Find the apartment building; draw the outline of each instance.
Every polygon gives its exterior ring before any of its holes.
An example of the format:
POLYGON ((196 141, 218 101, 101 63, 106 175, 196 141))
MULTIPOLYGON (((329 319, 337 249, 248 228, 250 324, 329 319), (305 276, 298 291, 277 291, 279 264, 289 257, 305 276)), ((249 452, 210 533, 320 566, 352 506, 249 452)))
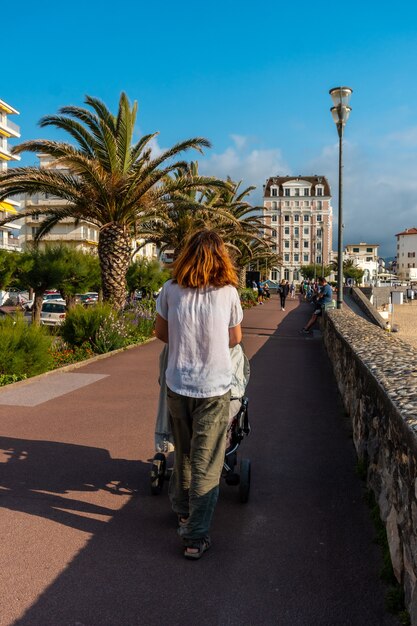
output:
POLYGON ((282 266, 270 268, 269 277, 273 280, 280 280, 284 278, 290 281, 300 281, 300 267, 304 265, 316 264, 318 276, 322 267, 329 264, 330 260, 332 236, 332 213, 330 185, 324 176, 301 176, 296 177, 286 176, 270 177, 264 186, 263 201, 263 219, 266 226, 270 226, 272 230, 266 229, 266 234, 271 235, 273 240, 272 250, 280 255, 282 259, 282 266))
POLYGON ((362 280, 363 284, 375 284, 378 278, 379 262, 378 252, 379 244, 370 244, 363 242, 356 244, 347 244, 344 251, 344 260, 352 260, 355 267, 357 267, 365 272, 362 280))
POLYGON ((395 235, 397 239, 397 274, 399 279, 417 281, 417 227, 411 227, 395 235))
MULTIPOLYGON (((68 217, 63 219, 51 229, 49 233, 43 237, 39 244, 41 248, 47 245, 65 243, 65 244, 85 252, 97 252, 99 228, 91 222, 81 220, 78 224, 73 217, 68 217)), ((33 242, 38 231, 40 224, 44 219, 44 215, 40 214, 22 218, 20 237, 19 238, 23 249, 33 242)), ((47 194, 36 194, 23 200, 24 209, 35 208, 50 207, 55 206, 59 207, 68 204, 66 200, 47 194)), ((53 159, 48 155, 39 154, 40 168, 53 168, 65 171, 65 168, 55 165, 53 159)))
MULTIPOLYGON (((0 173, 5 172, 9 162, 18 161, 20 157, 11 155, 11 149, 9 145, 9 139, 20 139, 20 130, 18 126, 9 120, 9 115, 18 115, 19 113, 16 109, 2 100, 0 100, 0 173)), ((7 223, 3 226, 0 226, 0 249, 13 250, 20 250, 18 237, 16 235, 19 227, 15 224, 7 223)), ((16 213, 19 207, 19 203, 11 199, 7 199, 0 202, 0 215, 1 219, 16 213)))

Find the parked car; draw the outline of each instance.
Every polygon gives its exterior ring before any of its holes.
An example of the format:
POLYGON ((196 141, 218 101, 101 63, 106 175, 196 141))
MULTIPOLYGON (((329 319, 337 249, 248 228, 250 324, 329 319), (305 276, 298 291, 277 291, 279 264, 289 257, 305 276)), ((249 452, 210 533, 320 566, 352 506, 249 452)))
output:
POLYGON ((80 300, 81 304, 85 305, 89 305, 94 304, 98 302, 98 293, 96 292, 88 292, 80 296, 80 300))
POLYGON ((44 301, 64 301, 60 292, 56 292, 52 293, 45 292, 44 297, 44 301))
POLYGON ((66 306, 65 301, 61 300, 62 301, 44 301, 42 306, 40 319, 40 323, 44 325, 59 325, 63 323, 65 319, 66 315, 66 306))

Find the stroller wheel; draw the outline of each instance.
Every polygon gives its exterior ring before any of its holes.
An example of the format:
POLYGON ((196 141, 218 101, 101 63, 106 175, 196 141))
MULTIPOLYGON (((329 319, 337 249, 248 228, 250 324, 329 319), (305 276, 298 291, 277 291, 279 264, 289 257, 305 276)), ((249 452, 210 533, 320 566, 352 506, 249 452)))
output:
POLYGON ((251 475, 251 463, 249 459, 242 459, 240 463, 240 471, 239 494, 239 498, 241 503, 246 503, 249 498, 250 485, 251 475))
POLYGON ((165 477, 166 467, 166 456, 162 453, 156 453, 153 459, 150 476, 151 487, 151 491, 152 495, 159 495, 162 490, 165 477))

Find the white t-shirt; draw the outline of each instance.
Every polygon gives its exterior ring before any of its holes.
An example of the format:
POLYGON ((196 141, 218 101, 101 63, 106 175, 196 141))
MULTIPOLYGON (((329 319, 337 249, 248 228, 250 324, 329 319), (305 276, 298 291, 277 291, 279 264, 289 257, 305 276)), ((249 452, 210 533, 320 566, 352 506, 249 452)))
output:
POLYGON ((242 320, 243 314, 238 293, 234 286, 195 288, 184 288, 169 279, 164 285, 158 297, 156 307, 158 314, 168 321, 169 343, 169 354, 166 375, 167 386, 174 392, 188 397, 205 398, 223 395, 230 390, 232 381, 232 368, 229 347, 229 329, 238 325, 242 320))

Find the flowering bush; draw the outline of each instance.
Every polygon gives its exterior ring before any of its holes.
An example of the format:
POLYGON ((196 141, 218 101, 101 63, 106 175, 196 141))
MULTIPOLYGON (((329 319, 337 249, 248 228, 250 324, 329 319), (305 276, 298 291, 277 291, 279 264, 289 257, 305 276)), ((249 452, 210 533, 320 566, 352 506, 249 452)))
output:
POLYGON ((90 344, 86 342, 79 346, 70 347, 65 341, 63 341, 59 336, 50 350, 50 353, 54 370, 55 369, 70 364, 85 360, 94 356, 94 352, 90 344))
POLYGON ((105 353, 113 350, 127 346, 131 343, 130 338, 131 334, 129 325, 125 319, 119 316, 117 312, 112 311, 109 315, 103 319, 96 333, 91 339, 91 343, 95 352, 99 354, 105 353))
POLYGON ((143 340, 152 336, 155 324, 156 316, 156 303, 154 299, 147 299, 135 304, 133 307, 124 312, 124 319, 128 325, 132 342, 137 342, 143 340))

